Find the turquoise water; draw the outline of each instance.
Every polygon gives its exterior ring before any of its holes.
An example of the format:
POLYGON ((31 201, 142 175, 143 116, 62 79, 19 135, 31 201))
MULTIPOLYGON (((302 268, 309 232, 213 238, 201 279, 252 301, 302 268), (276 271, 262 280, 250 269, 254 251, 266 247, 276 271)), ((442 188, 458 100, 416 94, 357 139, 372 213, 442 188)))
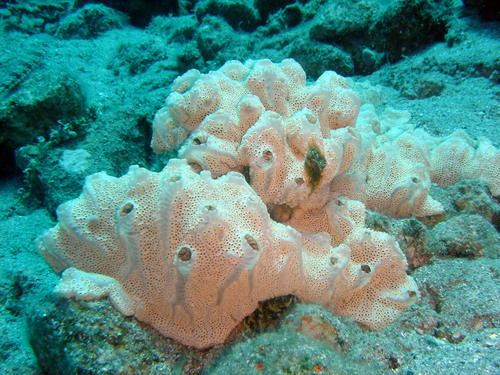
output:
POLYGON ((30 0, 0 3, 1 34, 0 79, 1 118, 0 285, 2 289, 0 373, 11 374, 388 374, 499 374, 500 318, 499 256, 500 196, 499 12, 494 2, 429 1, 253 1, 105 2, 30 0))

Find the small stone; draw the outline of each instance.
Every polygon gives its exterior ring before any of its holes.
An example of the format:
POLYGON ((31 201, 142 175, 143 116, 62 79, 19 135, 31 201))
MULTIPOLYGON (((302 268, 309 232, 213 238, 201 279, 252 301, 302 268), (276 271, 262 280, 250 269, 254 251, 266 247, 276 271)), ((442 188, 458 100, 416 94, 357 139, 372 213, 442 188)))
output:
POLYGON ((500 335, 493 333, 486 338, 485 342, 485 346, 488 347, 496 347, 500 346, 500 335))

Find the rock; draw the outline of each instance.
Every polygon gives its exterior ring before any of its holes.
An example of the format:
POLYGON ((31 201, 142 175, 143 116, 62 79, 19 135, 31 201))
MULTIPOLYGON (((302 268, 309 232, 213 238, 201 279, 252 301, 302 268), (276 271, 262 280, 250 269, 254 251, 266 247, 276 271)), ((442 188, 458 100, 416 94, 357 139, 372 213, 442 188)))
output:
POLYGON ((404 55, 408 55, 432 43, 439 41, 443 41, 448 28, 447 22, 447 18, 450 14, 451 7, 448 1, 422 0, 397 0, 390 5, 385 12, 380 15, 375 23, 371 25, 369 36, 369 43, 371 48, 387 53, 389 61, 393 62, 401 59, 404 55))
POLYGON ((195 12, 196 16, 199 22, 201 22, 209 15, 219 16, 225 20, 232 28, 236 30, 253 31, 260 22, 260 17, 251 2, 242 0, 203 0, 196 3, 195 12))
POLYGON ((148 26, 147 31, 155 35, 165 38, 170 42, 183 44, 193 40, 199 26, 199 23, 194 15, 184 15, 186 16, 174 17, 156 16, 148 26))
POLYGON ((403 219, 395 219, 379 213, 370 211, 367 217, 367 226, 372 229, 389 233, 395 237, 401 249, 407 258, 408 263, 410 270, 430 263, 432 255, 429 251, 427 243, 428 239, 428 231, 425 225, 418 220, 413 218, 403 219))
POLYGON ((45 374, 103 373, 132 373, 136 374, 157 373, 180 373, 181 369, 189 373, 198 373, 205 365, 211 363, 210 359, 218 349, 202 352, 187 348, 161 336, 153 330, 139 323, 135 319, 126 318, 119 313, 106 301, 77 303, 72 301, 56 300, 45 306, 35 306, 29 317, 28 336, 39 366, 45 374), (82 348, 82 340, 87 344, 82 348))
POLYGON ((219 18, 211 16, 205 16, 195 37, 201 54, 205 62, 213 60, 219 52, 231 44, 232 40, 232 31, 229 25, 219 18))
POLYGON ((375 2, 364 1, 360 2, 356 2, 344 0, 338 1, 329 1, 320 12, 318 12, 313 20, 313 24, 310 30, 310 35, 311 39, 319 41, 339 44, 348 43, 354 38, 363 39, 365 36, 378 11, 379 5, 375 2))
POLYGON ((109 64, 108 68, 113 69, 118 72, 121 67, 127 73, 132 76, 145 72, 154 64, 168 59, 168 52, 163 44, 154 38, 135 38, 125 42, 121 43, 116 50, 116 55, 109 64))
POLYGON ((348 76, 354 74, 354 65, 350 54, 338 47, 330 45, 312 41, 305 39, 296 39, 285 48, 286 54, 301 64, 306 72, 311 78, 316 79, 326 70, 332 70, 341 75, 348 76))
POLYGON ((138 27, 146 27, 154 16, 159 15, 178 14, 181 9, 187 10, 192 8, 185 1, 167 0, 138 0, 126 1, 104 0, 75 0, 75 7, 81 7, 86 5, 95 3, 104 5, 115 9, 126 14, 130 19, 131 24, 138 27))
MULTIPOLYGON (((284 8, 288 5, 295 3, 295 0, 278 0, 274 1, 258 0, 254 0, 254 4, 263 20, 267 19, 269 15, 279 10, 280 9, 284 8)), ((300 0, 300 2, 305 2, 304 0, 300 0)))
POLYGON ((498 259, 500 252, 500 238, 494 226, 480 215, 466 215, 457 216, 436 225, 429 233, 429 251, 434 255, 438 256, 457 257, 474 258, 483 256, 493 259, 498 259))
POLYGON ((500 230, 500 206, 496 200, 492 197, 488 187, 484 182, 475 180, 461 180, 454 185, 449 187, 448 189, 452 195, 453 199, 452 203, 454 208, 459 212, 480 215, 492 223, 499 232, 500 230))
POLYGON ((180 53, 178 54, 177 59, 178 69, 181 74, 191 69, 194 69, 204 65, 204 62, 200 51, 196 42, 193 41, 184 45, 180 53))
POLYGON ((38 137, 49 138, 52 131, 58 129, 62 123, 68 122, 72 119, 84 115, 86 106, 84 94, 79 84, 70 74, 60 71, 47 69, 42 71, 36 71, 28 75, 22 82, 18 83, 17 90, 12 89, 12 94, 7 96, 0 104, 0 144, 11 153, 17 148, 36 141, 38 137))
POLYGON ((14 30, 29 34, 45 33, 54 34, 59 21, 70 12, 71 6, 71 1, 61 0, 49 0, 41 2, 34 0, 27 0, 29 1, 3 2, 2 7, 6 6, 6 8, 0 9, 0 17, 4 23, 5 30, 14 30))
POLYGON ((118 28, 122 28, 127 22, 126 16, 122 13, 102 5, 94 5, 90 4, 65 17, 60 23, 55 35, 62 39, 93 39, 107 31, 118 28))

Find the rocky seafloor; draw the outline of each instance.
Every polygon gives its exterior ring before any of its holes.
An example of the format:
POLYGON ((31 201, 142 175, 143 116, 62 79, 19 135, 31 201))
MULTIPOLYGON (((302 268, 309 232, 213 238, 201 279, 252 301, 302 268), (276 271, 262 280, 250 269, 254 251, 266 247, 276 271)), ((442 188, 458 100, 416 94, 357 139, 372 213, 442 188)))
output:
POLYGON ((433 186, 431 194, 444 204, 447 213, 439 217, 394 219, 369 211, 367 225, 394 235, 408 258, 409 272, 418 283, 422 299, 403 313, 395 323, 379 332, 368 331, 346 317, 334 317, 321 307, 302 304, 291 297, 266 302, 234 332, 227 344, 203 351, 188 348, 163 337, 134 319, 121 316, 107 301, 83 302, 60 299, 51 293, 58 279, 37 253, 32 241, 55 223, 55 207, 80 194, 85 175, 103 170, 112 175, 122 175, 132 163, 159 171, 167 158, 155 156, 149 147, 152 117, 163 104, 173 79, 193 67, 203 72, 220 67, 225 61, 267 58, 277 62, 290 56, 298 61, 312 80, 328 69, 351 77, 355 89, 370 84, 377 88, 378 106, 410 111, 413 124, 435 135, 447 135, 460 128, 473 137, 487 137, 500 147, 500 31, 495 1, 447 1, 417 0, 371 1, 214 1, 102 2, 41 0, 3 2, 0 7, 2 53, 0 57, 0 152, 1 162, 0 239, 0 330, 0 372, 7 374, 230 374, 451 374, 500 374, 500 206, 482 181, 462 181, 446 188, 433 186), (66 157, 69 151, 80 150, 77 158, 66 157))

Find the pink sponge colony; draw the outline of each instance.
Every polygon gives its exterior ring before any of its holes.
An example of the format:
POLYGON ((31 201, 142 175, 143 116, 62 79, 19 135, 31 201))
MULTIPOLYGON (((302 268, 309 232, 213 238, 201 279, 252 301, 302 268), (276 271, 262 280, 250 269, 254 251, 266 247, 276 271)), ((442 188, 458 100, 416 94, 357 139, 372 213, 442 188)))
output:
POLYGON ((363 105, 345 78, 327 71, 314 83, 308 85, 302 67, 291 59, 275 64, 268 60, 226 63, 222 68, 204 75, 193 69, 176 79, 165 106, 155 116, 152 146, 157 153, 178 149, 179 159, 172 159, 159 174, 133 165, 125 176, 117 178, 100 173, 88 177, 81 197, 58 207, 59 224, 36 240, 40 253, 56 272, 64 272, 56 291, 62 296, 89 299, 107 296, 123 314, 136 316, 166 336, 200 349, 224 342, 234 327, 257 307, 258 301, 293 293, 303 301, 321 304, 336 314, 347 315, 376 330, 392 322, 407 306, 418 299, 418 287, 406 273, 407 261, 393 237, 365 228, 365 207, 395 216, 424 216, 442 212, 442 206, 428 194, 431 181, 449 184, 460 178, 484 178, 495 195, 499 195, 500 154, 486 139, 475 143, 460 132, 442 140, 413 129, 405 115, 379 115, 368 102, 363 105))

